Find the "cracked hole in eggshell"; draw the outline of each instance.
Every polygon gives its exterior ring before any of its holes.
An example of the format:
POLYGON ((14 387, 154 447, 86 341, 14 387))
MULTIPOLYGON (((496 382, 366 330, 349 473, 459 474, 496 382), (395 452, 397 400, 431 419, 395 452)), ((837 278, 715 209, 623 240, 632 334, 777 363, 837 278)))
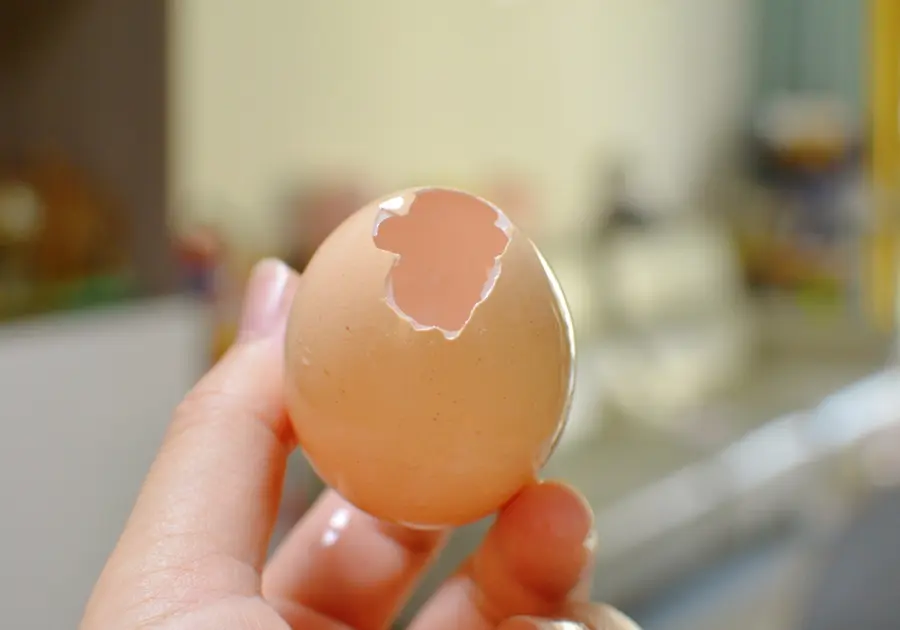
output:
POLYGON ((428 189, 417 192, 406 212, 401 214, 402 206, 391 199, 381 204, 373 232, 374 244, 380 249, 394 254, 396 258, 386 281, 386 303, 417 330, 438 330, 448 339, 455 339, 461 334, 479 304, 488 298, 501 272, 501 258, 510 242, 511 223, 500 210, 480 198, 458 191, 442 189, 428 189))

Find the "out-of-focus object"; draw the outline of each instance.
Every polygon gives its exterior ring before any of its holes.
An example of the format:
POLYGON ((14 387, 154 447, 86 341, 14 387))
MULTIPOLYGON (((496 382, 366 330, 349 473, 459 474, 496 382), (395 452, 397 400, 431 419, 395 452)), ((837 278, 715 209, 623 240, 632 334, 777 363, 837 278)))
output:
POLYGON ((52 159, 34 163, 22 176, 40 198, 45 213, 40 236, 37 240, 37 275, 39 280, 50 282, 67 282, 95 275, 121 272, 128 267, 130 260, 129 252, 130 232, 122 210, 110 196, 86 174, 64 160, 52 159))
POLYGON ((604 284, 608 297, 606 304, 606 318, 620 328, 645 329, 666 320, 679 319, 715 309, 723 304, 733 304, 743 296, 740 284, 740 267, 732 244, 724 230, 700 218, 653 220, 644 227, 618 230, 610 237, 602 263, 606 279, 604 284))
POLYGON ((595 278, 591 277, 589 266, 590 258, 596 254, 588 248, 571 247, 568 251, 561 252, 555 251, 548 255, 549 262, 565 294, 576 330, 576 336, 579 340, 590 341, 597 331, 598 327, 595 290, 597 285, 595 278))
POLYGON ((846 155, 858 139, 858 128, 851 113, 841 100, 827 95, 787 93, 775 98, 762 111, 757 122, 756 135, 764 145, 772 150, 777 164, 788 169, 816 169, 829 167, 846 155))
POLYGON ((540 235, 534 234, 535 224, 535 194, 526 176, 509 171, 502 171, 487 178, 485 185, 485 192, 483 196, 502 209, 512 222, 535 239, 540 235))
POLYGON ((236 337, 240 314, 239 287, 243 286, 242 278, 237 278, 234 270, 236 262, 230 254, 224 237, 215 225, 201 224, 184 231, 176 237, 176 247, 184 289, 210 305, 212 330, 211 359, 214 363, 227 351, 236 337))
MULTIPOLYGON (((755 44, 752 48, 753 107, 758 111, 786 95, 826 95, 839 104, 847 118, 856 128, 868 124, 867 97, 864 86, 869 70, 870 55, 866 51, 869 25, 893 20, 896 16, 875 17, 871 12, 872 5, 894 3, 895 0, 867 0, 848 2, 833 0, 816 1, 804 0, 760 0, 752 4, 751 12, 757 23, 750 30, 755 34, 755 44)), ((897 55, 892 62, 895 73, 897 55)))
POLYGON ((300 284, 286 335, 286 400, 299 442, 323 479, 358 507, 384 520, 424 526, 460 525, 488 516, 534 478, 554 448, 568 411, 573 385, 574 339, 569 315, 557 282, 534 245, 496 206, 465 192, 438 188, 401 191, 369 204, 344 222, 315 253, 300 284))
POLYGON ((243 303, 244 289, 252 271, 254 262, 259 256, 250 256, 248 252, 242 255, 237 249, 226 244, 226 255, 222 258, 216 275, 212 314, 214 328, 213 347, 213 361, 218 360, 233 345, 238 333, 243 303))
POLYGON ((651 219, 646 211, 636 199, 633 190, 633 184, 629 177, 628 168, 623 164, 615 164, 597 188, 596 206, 594 213, 594 227, 596 231, 596 236, 602 241, 608 241, 611 234, 630 229, 636 230, 646 225, 651 219))
POLYGON ((844 306, 854 293, 859 282, 858 267, 853 261, 858 255, 860 228, 865 219, 859 199, 861 164, 859 146, 859 132, 850 111, 834 98, 800 94, 784 96, 773 101, 760 115, 754 134, 754 151, 757 178, 766 193, 766 201, 748 209, 762 216, 737 217, 745 266, 751 286, 793 292, 808 301, 844 306))
POLYGON ((0 181, 0 304, 0 312, 13 312, 21 309, 23 304, 28 302, 33 284, 32 274, 34 266, 34 254, 43 221, 43 209, 40 199, 35 191, 25 183, 15 178, 10 178, 5 181, 0 181))
POLYGON ((176 236, 176 245, 184 286, 186 290, 207 300, 215 300, 225 257, 227 253, 224 240, 214 225, 199 225, 176 236))
POLYGON ((863 630, 894 630, 900 623, 900 601, 896 596, 896 585, 900 579, 900 548, 897 544, 897 534, 900 529, 900 489, 895 488, 875 495, 843 534, 836 548, 831 552, 828 564, 823 567, 820 580, 807 607, 805 619, 800 627, 804 630, 843 630, 851 627, 863 630))
POLYGON ((285 235, 287 242, 285 246, 287 253, 286 261, 298 271, 303 271, 313 254, 326 237, 349 216, 368 200, 361 185, 349 182, 327 182, 302 186, 289 197, 287 207, 287 217, 288 225, 285 235))
POLYGON ((0 310, 7 317, 56 308, 73 308, 118 300, 133 295, 134 277, 130 250, 131 234, 122 209, 89 176, 62 160, 43 160, 29 163, 23 168, 9 170, 0 180, 0 264, 7 288, 0 310))
POLYGON ((579 352, 577 359, 577 381, 568 422, 557 451, 560 458, 571 448, 575 448, 599 430, 604 421, 604 398, 602 389, 605 363, 597 360, 597 353, 590 351, 608 331, 603 327, 608 324, 605 300, 608 277, 602 272, 606 254, 606 227, 620 200, 617 194, 621 192, 617 185, 623 183, 620 169, 615 169, 613 187, 605 180, 597 187, 595 204, 585 210, 592 220, 587 222, 579 235, 570 237, 545 250, 546 256, 558 279, 568 302, 579 348, 588 348, 589 352, 579 352), (609 194, 611 187, 615 194, 610 198, 609 194))
POLYGON ((26 243, 31 241, 39 235, 43 222, 43 208, 40 199, 34 189, 19 181, 0 182, 0 239, 5 243, 26 243))
POLYGON ((900 330, 900 289, 900 194, 900 134, 898 130, 898 113, 900 109, 900 75, 897 71, 897 60, 900 56, 900 4, 895 0, 872 0, 868 30, 869 49, 868 94, 871 110, 869 143, 869 183, 872 191, 873 211, 865 249, 867 309, 870 318, 883 330, 900 330))
POLYGON ((195 301, 177 295, 73 315, 61 311, 41 318, 6 323, 0 327, 0 373, 3 379, 0 410, 4 431, 0 446, 0 502, 17 507, 4 513, 3 537, 0 547, 5 566, 0 601, 5 627, 76 628, 93 585, 119 535, 166 428, 172 409, 206 369, 204 350, 206 323, 204 308, 195 301), (51 607, 42 605, 48 596, 55 602, 51 607))
POLYGON ((238 281, 240 277, 233 274, 233 272, 226 271, 222 274, 217 282, 218 286, 212 306, 211 320, 212 324, 211 360, 214 364, 228 351, 235 341, 239 330, 239 323, 241 303, 240 287, 244 285, 238 281))
POLYGON ((4 71, 15 70, 27 63, 45 41, 53 37, 57 28, 74 12, 78 10, 80 4, 79 0, 56 0, 50 3, 34 2, 30 0, 3 0, 0 4, 0 66, 4 71))
MULTIPOLYGON (((84 205, 74 200, 76 186, 93 201, 92 217, 81 216, 78 229, 71 232, 73 242, 82 239, 88 223, 99 216, 110 230, 91 251, 98 258, 117 248, 126 260, 117 271, 106 270, 64 280, 43 280, 26 312, 31 313, 57 308, 97 305, 130 297, 168 294, 176 288, 176 270, 166 218, 169 174, 178 178, 168 162, 177 152, 169 149, 169 75, 174 66, 167 63, 172 19, 166 3, 122 3, 105 0, 36 2, 29 0, 0 0, 0 160, 12 164, 21 179, 41 178, 41 184, 27 182, 36 188, 52 187, 38 192, 47 199, 48 231, 56 232, 58 205, 84 205)), ((106 266, 95 259, 91 265, 106 266)))
POLYGON ((575 324, 576 334, 580 341, 591 344, 610 324, 611 310, 609 306, 609 283, 615 274, 608 274, 606 267, 610 254, 610 248, 615 246, 615 234, 638 228, 647 222, 630 198, 625 169, 618 165, 598 184, 594 204, 590 209, 590 218, 578 238, 569 238, 546 252, 547 256, 565 292, 575 324))
POLYGON ((602 296, 603 345, 601 378, 606 404, 619 408, 626 416, 664 423, 712 394, 732 385, 750 363, 750 323, 740 282, 740 269, 734 248, 725 230, 699 214, 670 217, 655 217, 644 209, 627 202, 627 188, 622 189, 607 217, 595 273, 598 278, 598 295, 602 296))

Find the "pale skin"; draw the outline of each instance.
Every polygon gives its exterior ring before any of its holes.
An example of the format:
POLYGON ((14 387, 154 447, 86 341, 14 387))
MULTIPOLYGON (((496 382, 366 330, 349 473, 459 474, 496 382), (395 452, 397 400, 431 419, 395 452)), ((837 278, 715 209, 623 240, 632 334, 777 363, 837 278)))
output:
MULTIPOLYGON (((389 628, 425 569, 439 553, 449 532, 423 532, 383 523, 357 511, 329 490, 296 526, 271 559, 266 554, 280 500, 287 459, 297 442, 286 416, 282 396, 282 352, 285 317, 300 277, 277 261, 265 261, 256 267, 248 288, 240 338, 233 348, 195 387, 176 410, 168 432, 119 541, 97 583, 80 626, 81 630, 375 630, 389 628)), ((499 511, 496 522, 479 548, 432 597, 413 621, 410 630, 526 630, 545 629, 636 630, 636 626, 612 608, 587 602, 594 547, 593 517, 583 497, 564 484, 549 482, 532 484, 499 511)))

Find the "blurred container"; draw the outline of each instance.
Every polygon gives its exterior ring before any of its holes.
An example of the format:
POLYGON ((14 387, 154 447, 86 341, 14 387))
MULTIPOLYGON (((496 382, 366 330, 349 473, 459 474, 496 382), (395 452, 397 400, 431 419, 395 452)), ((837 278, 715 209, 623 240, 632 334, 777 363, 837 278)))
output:
POLYGON ((858 262, 864 207, 859 196, 861 166, 860 135, 854 124, 851 112, 838 100, 829 96, 790 94, 776 99, 761 112, 754 131, 753 153, 756 178, 768 193, 768 202, 750 209, 764 216, 753 219, 757 227, 754 234, 744 230, 744 256, 750 279, 759 288, 790 292, 803 302, 842 308, 858 298, 860 275, 858 262))
POLYGON ((200 224, 177 235, 175 246, 178 257, 184 289, 193 294, 210 301, 214 300, 225 257, 227 253, 224 239, 215 226, 200 224))
POLYGON ((0 183, 0 313, 14 313, 27 307, 28 300, 33 297, 34 271, 33 256, 43 223, 43 207, 35 190, 17 178, 9 177, 0 183))
POLYGON ((602 382, 609 402, 628 416, 654 422, 665 422, 736 382, 748 367, 751 359, 751 320, 741 285, 738 258, 726 232, 702 217, 686 217, 614 226, 607 235, 595 270, 601 284, 603 332, 603 355, 602 382))
POLYGON ((11 168, 0 174, 0 312, 0 318, 10 318, 52 310, 80 308, 115 302, 135 296, 138 288, 133 261, 133 243, 130 238, 131 226, 121 205, 113 201, 105 188, 97 185, 89 175, 62 159, 54 158, 26 162, 21 168, 11 168))

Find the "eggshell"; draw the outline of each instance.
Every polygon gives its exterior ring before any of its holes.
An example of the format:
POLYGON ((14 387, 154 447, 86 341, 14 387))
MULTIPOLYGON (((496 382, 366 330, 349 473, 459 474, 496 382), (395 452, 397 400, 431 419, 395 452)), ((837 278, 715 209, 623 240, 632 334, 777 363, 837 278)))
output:
POLYGON ((286 336, 286 401, 300 445, 322 479, 360 509, 387 521, 423 527, 439 527, 469 523, 495 511, 534 478, 549 456, 564 425, 572 392, 574 343, 570 316, 556 280, 532 242, 490 203, 457 190, 429 188, 403 191, 371 203, 347 219, 321 244, 303 275, 291 313, 286 336))

